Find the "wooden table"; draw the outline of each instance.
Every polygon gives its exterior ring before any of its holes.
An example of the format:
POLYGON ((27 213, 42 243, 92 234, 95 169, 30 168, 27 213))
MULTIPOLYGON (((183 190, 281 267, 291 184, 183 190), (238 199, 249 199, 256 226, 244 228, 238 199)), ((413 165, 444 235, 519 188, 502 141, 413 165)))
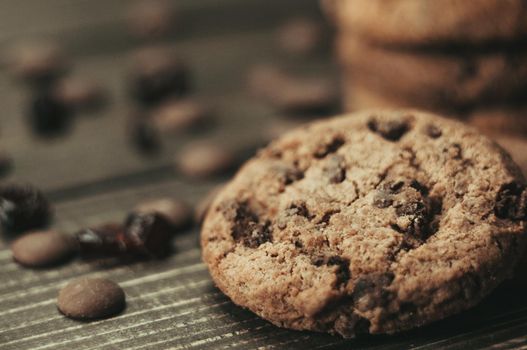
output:
MULTIPOLYGON (((23 112, 32 93, 12 79, 3 67, 0 72, 1 129, 0 144, 15 157, 15 169, 7 180, 28 181, 43 189, 52 201, 56 212, 54 226, 65 232, 73 232, 84 227, 122 219, 138 201, 159 196, 174 196, 194 203, 225 178, 199 182, 184 178, 172 169, 173 154, 192 139, 211 138, 237 149, 251 149, 265 141, 265 124, 281 119, 278 113, 250 96, 245 87, 246 71, 255 63, 275 61, 300 73, 335 74, 328 51, 305 59, 290 57, 277 49, 274 34, 276 26, 291 16, 321 17, 315 0, 225 0, 221 2, 209 0, 182 0, 178 2, 181 11, 179 31, 167 43, 191 63, 194 77, 195 95, 213 105, 216 111, 217 126, 198 134, 184 134, 163 140, 166 146, 158 156, 146 157, 134 151, 126 138, 125 123, 127 116, 135 108, 125 92, 127 55, 143 43, 128 36, 124 20, 128 1, 50 0, 5 0, 0 3, 0 51, 18 41, 52 39, 60 42, 71 56, 74 64, 71 75, 87 76, 100 80, 111 93, 111 105, 95 115, 79 116, 71 133, 57 140, 46 141, 33 137, 28 131, 23 112)), ((6 239, 0 245, 0 349, 174 349, 273 348, 277 349, 352 348, 398 349, 403 348, 478 348, 492 345, 499 349, 514 348, 527 345, 527 301, 525 288, 504 286, 479 306, 463 314, 421 329, 394 336, 372 336, 346 341, 338 337, 280 329, 234 305, 214 286, 200 257, 197 227, 178 236, 174 241, 175 253, 167 259, 116 266, 106 266, 78 261, 56 268, 39 270, 24 269, 12 262, 6 239), (122 314, 110 319, 84 323, 68 319, 59 314, 55 306, 57 292, 68 280, 81 275, 105 276, 119 283, 127 294, 127 308, 122 314)))

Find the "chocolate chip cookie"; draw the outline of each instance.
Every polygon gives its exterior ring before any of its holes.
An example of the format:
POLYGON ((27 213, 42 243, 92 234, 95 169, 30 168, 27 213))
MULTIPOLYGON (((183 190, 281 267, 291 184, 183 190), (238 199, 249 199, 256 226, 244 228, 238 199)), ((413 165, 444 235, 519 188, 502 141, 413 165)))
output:
POLYGON ((430 107, 443 107, 447 105, 458 108, 465 108, 481 103, 500 103, 524 98, 527 78, 527 51, 519 47, 512 50, 458 52, 414 50, 392 50, 370 44, 358 37, 349 35, 338 38, 337 43, 338 55, 348 77, 372 90, 390 98, 411 102, 415 105, 426 105, 430 107))
POLYGON ((206 216, 201 235, 203 257, 217 286, 237 304, 247 308, 276 325, 287 328, 336 333, 348 338, 363 333, 392 333, 420 326, 456 313, 475 305, 510 274, 524 247, 527 210, 527 192, 520 170, 500 147, 468 126, 433 115, 409 110, 368 111, 313 123, 288 133, 270 144, 245 164, 235 177, 216 197, 206 216))
POLYGON ((389 45, 420 45, 441 44, 454 42, 459 43, 479 44, 503 40, 509 41, 524 38, 527 33, 527 7, 524 1, 518 0, 360 0, 325 0, 323 4, 328 12, 338 23, 342 30, 351 30, 376 42, 389 45))

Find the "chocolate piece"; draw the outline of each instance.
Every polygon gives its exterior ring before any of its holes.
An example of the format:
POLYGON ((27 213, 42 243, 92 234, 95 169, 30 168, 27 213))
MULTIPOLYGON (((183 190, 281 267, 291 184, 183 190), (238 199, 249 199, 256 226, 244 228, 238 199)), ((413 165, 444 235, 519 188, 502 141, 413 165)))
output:
POLYGON ((247 203, 227 202, 221 205, 224 215, 233 221, 231 232, 233 238, 236 242, 240 242, 247 247, 252 248, 256 248, 262 244, 272 240, 272 236, 270 224, 268 220, 260 222, 260 218, 250 209, 247 203))
POLYGON ((329 154, 334 153, 343 145, 344 145, 345 141, 342 137, 336 137, 329 142, 329 143, 322 146, 314 154, 315 158, 323 158, 329 154))
POLYGON ((391 120, 387 121, 379 122, 375 119, 371 119, 367 124, 369 129, 374 132, 380 135, 387 140, 392 141, 398 141, 409 129, 408 123, 406 121, 396 120, 391 120))
POLYGON ((170 250, 170 240, 173 236, 174 228, 164 216, 157 213, 131 213, 126 220, 124 232, 127 249, 135 254, 139 254, 150 257, 164 257, 170 250))
POLYGON ((82 277, 69 282, 65 287, 60 290, 57 301, 58 310, 69 318, 86 320, 104 318, 112 316, 117 314, 123 310, 125 306, 125 294, 121 287, 113 281, 102 278, 96 278, 82 277))
POLYGON ((30 267, 42 267, 54 265, 64 261, 73 256, 76 251, 76 244, 72 237, 59 233, 53 230, 47 231, 39 231, 26 234, 14 241, 11 247, 14 260, 22 265, 30 267))
POLYGON ((96 258, 117 257, 129 254, 129 250, 125 235, 123 226, 118 224, 106 224, 98 227, 82 229, 75 234, 81 256, 88 259, 96 258))
POLYGON ((172 54, 162 49, 145 49, 137 54, 134 66, 130 72, 130 88, 132 96, 141 103, 146 105, 150 105, 158 103, 172 96, 182 96, 190 90, 189 73, 185 64, 183 63, 172 54))
POLYGON ((185 147, 180 154, 177 155, 176 162, 177 168, 185 175, 191 177, 205 178, 225 173, 233 168, 236 162, 235 156, 227 149, 220 145, 208 142, 195 142, 185 147))
POLYGON ((48 137, 53 137, 63 134, 68 131, 72 120, 72 113, 68 106, 51 93, 45 92, 38 95, 33 99, 29 113, 29 120, 32 131, 39 136, 48 137))
POLYGON ((159 198, 161 199, 150 200, 137 205, 134 211, 138 213, 143 213, 147 214, 156 213, 163 216, 172 226, 174 230, 178 230, 186 228, 192 222, 192 210, 187 204, 181 201, 167 198, 159 198))
POLYGON ((47 200, 41 192, 33 186, 29 185, 8 184, 0 187, 0 222, 5 229, 11 232, 18 232, 41 228, 48 224, 52 215, 52 211, 47 200))
POLYGON ((501 219, 520 220, 525 220, 527 216, 527 194, 525 190, 525 186, 513 182, 508 184, 502 185, 496 197, 496 202, 494 210, 496 216, 501 219))
POLYGON ((339 155, 334 155, 329 158, 326 166, 324 166, 323 171, 325 175, 328 179, 330 183, 335 184, 341 183, 345 180, 346 176, 346 170, 343 165, 344 163, 344 158, 339 155))

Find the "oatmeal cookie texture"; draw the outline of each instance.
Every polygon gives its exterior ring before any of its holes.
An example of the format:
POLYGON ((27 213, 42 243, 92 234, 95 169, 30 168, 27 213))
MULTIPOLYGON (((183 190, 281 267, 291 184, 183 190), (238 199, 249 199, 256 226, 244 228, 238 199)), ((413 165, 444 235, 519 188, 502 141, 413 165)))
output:
POLYGON ((527 210, 527 193, 522 173, 501 148, 468 126, 433 115, 409 110, 393 111, 367 111, 314 123, 289 133, 271 144, 246 164, 215 199, 206 217, 202 231, 203 257, 217 286, 237 304, 247 308, 278 326, 334 333, 350 338, 360 333, 391 333, 420 326, 464 310, 476 304, 510 274, 524 247, 527 210))

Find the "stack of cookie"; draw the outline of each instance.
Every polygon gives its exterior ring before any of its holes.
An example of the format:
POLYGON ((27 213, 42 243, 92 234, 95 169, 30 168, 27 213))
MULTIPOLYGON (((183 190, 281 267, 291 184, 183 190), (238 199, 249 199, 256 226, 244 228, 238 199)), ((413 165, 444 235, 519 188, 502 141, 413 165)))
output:
POLYGON ((323 3, 325 8, 338 26, 337 50, 344 72, 345 79, 346 109, 353 110, 374 107, 418 107, 468 119, 484 129, 493 131, 497 129, 527 135, 527 120, 522 116, 527 110, 527 60, 523 60, 527 52, 527 7, 524 0, 330 0, 323 3))

